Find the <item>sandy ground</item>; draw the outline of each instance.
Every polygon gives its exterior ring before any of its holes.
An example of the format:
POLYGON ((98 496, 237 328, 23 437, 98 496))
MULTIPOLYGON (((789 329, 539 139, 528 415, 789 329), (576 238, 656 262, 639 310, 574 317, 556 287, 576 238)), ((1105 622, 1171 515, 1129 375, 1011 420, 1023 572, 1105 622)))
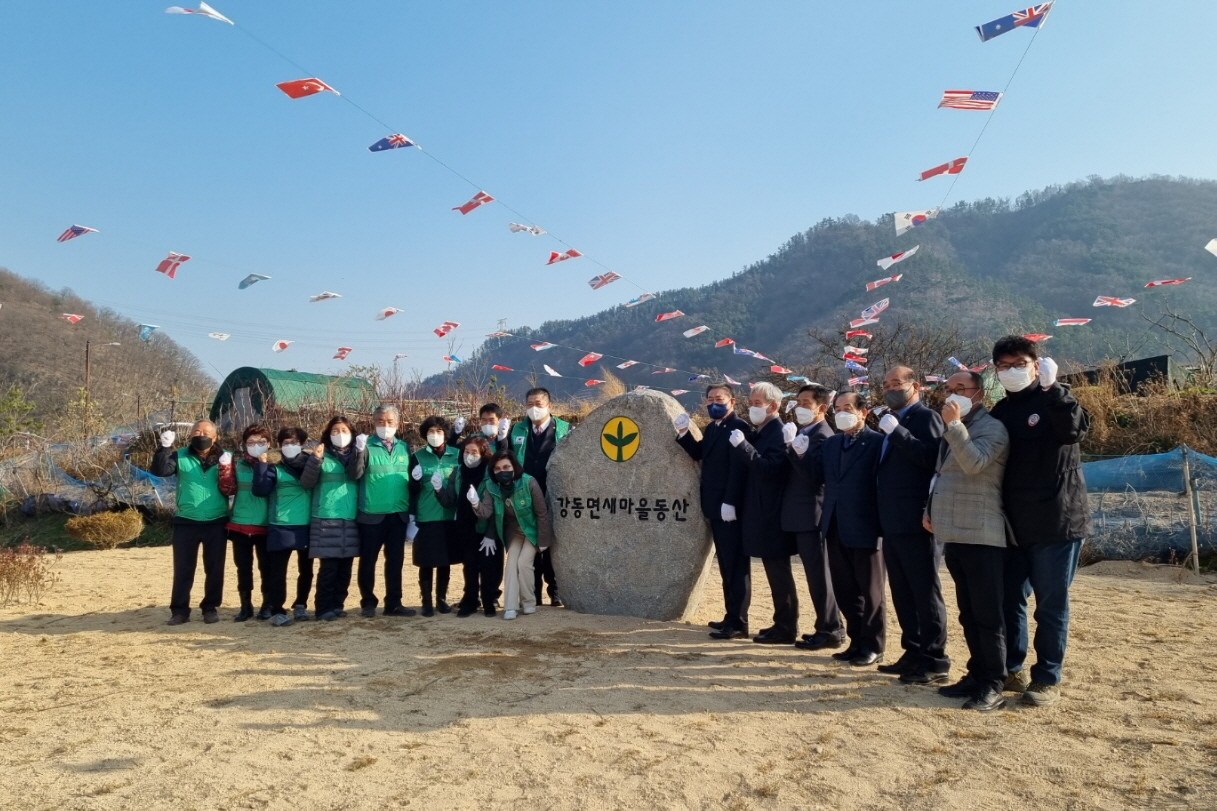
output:
MULTIPOLYGON (((1048 710, 1018 707, 987 715, 965 712, 930 689, 901 686, 889 677, 836 664, 826 655, 708 639, 703 623, 717 616, 716 599, 707 592, 695 625, 582 615, 552 607, 513 622, 481 617, 357 618, 276 628, 254 621, 236 625, 227 607, 219 624, 166 627, 171 552, 160 548, 70 554, 57 565, 63 581, 37 605, 0 608, 0 809, 706 808, 872 808, 913 809, 1217 807, 1217 669, 1212 644, 1217 635, 1217 586, 1143 564, 1100 563, 1077 577, 1065 701, 1048 710)), ((753 625, 761 626, 770 609, 758 566, 753 625)), ((952 626, 951 650, 963 660, 961 633, 952 626)))

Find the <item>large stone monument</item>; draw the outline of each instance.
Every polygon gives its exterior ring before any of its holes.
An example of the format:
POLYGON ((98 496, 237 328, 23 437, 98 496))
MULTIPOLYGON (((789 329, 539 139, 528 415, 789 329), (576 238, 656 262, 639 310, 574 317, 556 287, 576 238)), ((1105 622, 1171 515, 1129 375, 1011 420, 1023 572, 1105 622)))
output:
MULTIPOLYGON (((708 566, 712 540, 708 523, 700 513, 699 467, 676 442, 671 420, 684 409, 668 394, 647 390, 620 395, 597 408, 555 448, 548 467, 548 494, 555 535, 553 560, 561 596, 569 608, 586 613, 627 615, 664 620, 680 620, 696 608, 708 566)), ((689 429, 700 437, 697 426, 689 429)))

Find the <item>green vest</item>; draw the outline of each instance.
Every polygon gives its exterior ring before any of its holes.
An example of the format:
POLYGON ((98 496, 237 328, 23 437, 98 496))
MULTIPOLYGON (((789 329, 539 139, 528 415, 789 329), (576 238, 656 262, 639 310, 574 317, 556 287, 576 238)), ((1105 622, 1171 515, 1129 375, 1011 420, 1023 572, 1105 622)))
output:
MULTIPOLYGON (((513 487, 509 498, 514 508, 516 520, 525 536, 534 546, 538 545, 538 534, 536 520, 532 505, 532 493, 530 483, 534 478, 524 473, 513 487)), ((505 546, 510 542, 504 535, 505 500, 500 485, 488 478, 482 486, 492 497, 497 531, 500 542, 505 546)))
POLYGON ((275 488, 270 497, 268 515, 270 524, 278 526, 304 526, 310 523, 311 493, 302 486, 297 478, 283 465, 277 465, 276 482, 275 488))
POLYGON ((359 511, 368 514, 404 513, 409 511, 409 472, 411 467, 409 450, 405 442, 399 439, 394 441, 391 454, 379 437, 371 437, 367 446, 367 465, 359 486, 359 511))
POLYGON ((416 522, 443 521, 452 521, 455 515, 455 507, 447 508, 440 503, 430 480, 434 472, 438 469, 446 483, 453 470, 461 464, 461 451, 448 444, 442 457, 436 455, 429 446, 421 449, 415 453, 415 461, 422 469, 418 502, 414 507, 416 522))
POLYGON ((357 516, 358 483, 349 479, 342 463, 327 450, 322 458, 320 473, 313 494, 313 503, 312 516, 321 519, 336 519, 355 520, 357 516))
POLYGON ((237 488, 230 519, 232 523, 253 526, 266 526, 268 521, 268 500, 264 497, 255 496, 252 491, 252 486, 255 472, 253 466, 244 459, 240 459, 233 463, 237 488))
MULTIPOLYGON (((527 450, 527 438, 532 429, 531 421, 526 418, 514 424, 509 437, 510 448, 522 466, 525 462, 525 457, 527 450)), ((570 423, 551 415, 550 419, 553 421, 555 429, 555 444, 560 441, 570 432, 570 423)))
POLYGON ((177 471, 176 516, 196 521, 213 521, 226 517, 228 510, 228 499, 219 490, 219 466, 215 464, 205 471, 199 458, 187 448, 177 450, 177 471))

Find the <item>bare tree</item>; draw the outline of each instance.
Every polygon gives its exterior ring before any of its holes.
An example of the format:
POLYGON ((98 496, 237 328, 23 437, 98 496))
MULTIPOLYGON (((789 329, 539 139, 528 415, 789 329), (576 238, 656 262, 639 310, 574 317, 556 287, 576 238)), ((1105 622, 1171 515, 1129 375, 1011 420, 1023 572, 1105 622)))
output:
POLYGON ((1217 378, 1217 348, 1202 327, 1191 317, 1178 313, 1168 307, 1156 320, 1146 313, 1141 313, 1142 318, 1150 322, 1153 328, 1162 332, 1168 345, 1183 354, 1192 368, 1192 379, 1194 384, 1203 388, 1213 388, 1217 378))

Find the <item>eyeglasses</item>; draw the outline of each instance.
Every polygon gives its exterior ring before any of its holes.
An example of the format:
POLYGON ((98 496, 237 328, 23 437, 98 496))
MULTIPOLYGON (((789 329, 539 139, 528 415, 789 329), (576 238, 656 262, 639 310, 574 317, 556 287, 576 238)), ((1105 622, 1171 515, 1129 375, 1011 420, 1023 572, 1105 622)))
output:
POLYGON ((1005 371, 1011 369, 1024 369, 1033 364, 1035 361, 1027 360, 1023 360, 1016 363, 996 363, 994 368, 998 371, 1005 371))
POLYGON ((942 390, 947 394, 960 394, 969 391, 974 391, 980 388, 976 386, 960 386, 958 387, 947 387, 942 390))

